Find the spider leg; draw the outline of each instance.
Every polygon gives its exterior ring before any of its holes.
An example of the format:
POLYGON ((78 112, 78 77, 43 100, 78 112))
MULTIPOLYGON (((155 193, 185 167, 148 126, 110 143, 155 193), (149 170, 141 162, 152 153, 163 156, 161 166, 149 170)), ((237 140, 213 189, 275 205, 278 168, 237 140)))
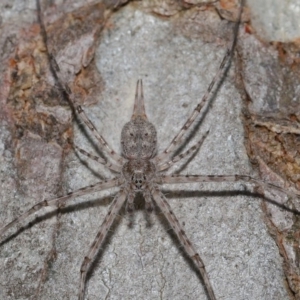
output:
POLYGON ((240 175, 234 174, 236 175, 166 175, 162 175, 159 180, 160 184, 188 183, 203 182, 237 182, 252 183, 256 185, 265 189, 269 189, 278 191, 289 196, 293 198, 300 197, 300 192, 298 192, 294 189, 286 189, 274 184, 265 181, 260 179, 257 179, 248 175, 240 175))
POLYGON ((81 275, 80 280, 79 295, 78 299, 83 300, 84 298, 85 285, 87 273, 94 258, 102 244, 115 218, 125 201, 126 197, 127 191, 123 189, 121 189, 114 199, 104 220, 100 227, 95 239, 90 247, 90 248, 84 259, 80 269, 81 275))
POLYGON ((209 132, 209 129, 200 140, 194 145, 185 152, 176 156, 171 160, 169 161, 158 165, 157 169, 159 172, 169 168, 173 165, 187 156, 192 153, 196 152, 201 146, 203 142, 207 136, 209 132))
POLYGON ((125 159, 114 151, 111 147, 106 141, 99 133, 94 125, 89 119, 85 113, 81 105, 77 104, 72 94, 68 94, 68 98, 69 98, 79 117, 89 129, 100 144, 100 150, 107 154, 108 157, 112 159, 117 163, 118 167, 120 167, 125 163, 125 159))
POLYGON ((116 172, 118 172, 120 173, 122 169, 122 167, 116 164, 110 163, 110 162, 92 154, 91 154, 85 150, 75 145, 74 147, 83 155, 95 161, 96 161, 106 167, 116 172))
POLYGON ((154 200, 168 221, 184 248, 186 252, 192 260, 199 271, 201 275, 205 285, 205 287, 211 300, 216 300, 213 289, 210 282, 205 266, 201 258, 194 248, 193 244, 191 243, 173 212, 165 197, 159 189, 158 187, 154 187, 151 191, 154 200))
POLYGON ((48 41, 46 29, 44 24, 39 0, 37 0, 37 13, 39 22, 41 27, 41 31, 49 61, 50 67, 51 72, 56 82, 61 90, 63 90, 64 94, 72 105, 76 112, 79 118, 89 129, 100 144, 100 150, 107 154, 110 158, 117 162, 119 165, 123 165, 125 162, 124 158, 118 154, 111 148, 103 137, 99 133, 94 125, 89 119, 85 113, 82 107, 78 104, 67 83, 61 78, 60 71, 59 67, 54 57, 50 52, 48 45, 48 41))
POLYGON ((107 181, 101 182, 79 189, 61 197, 49 200, 44 200, 39 202, 33 206, 28 210, 12 221, 5 226, 0 229, 0 237, 9 229, 14 225, 20 222, 45 207, 58 207, 62 204, 69 200, 79 196, 82 196, 89 193, 96 192, 106 189, 118 186, 123 183, 120 180, 115 178, 107 181))
POLYGON ((167 148, 160 154, 155 157, 154 161, 157 165, 160 162, 164 161, 173 155, 175 150, 174 147, 179 148, 182 144, 182 139, 185 134, 189 129, 199 115, 202 109, 206 104, 209 105, 212 100, 212 97, 210 97, 213 93, 219 86, 221 81, 222 81, 224 76, 227 71, 227 65, 228 67, 230 62, 233 54, 237 39, 237 35, 241 19, 243 4, 244 0, 241 0, 241 3, 239 13, 238 20, 234 28, 234 37, 232 41, 231 46, 227 49, 222 61, 206 92, 192 113, 178 133, 173 139, 167 148), (213 88, 216 87, 216 89, 213 88))

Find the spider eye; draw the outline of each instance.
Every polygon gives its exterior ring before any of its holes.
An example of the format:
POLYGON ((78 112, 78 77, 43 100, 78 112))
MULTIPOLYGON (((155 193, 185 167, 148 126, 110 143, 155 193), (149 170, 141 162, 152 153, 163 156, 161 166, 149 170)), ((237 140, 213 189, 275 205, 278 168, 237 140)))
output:
POLYGON ((148 133, 145 133, 145 136, 148 136, 148 133))
POLYGON ((130 136, 133 136, 133 133, 130 133, 130 136))

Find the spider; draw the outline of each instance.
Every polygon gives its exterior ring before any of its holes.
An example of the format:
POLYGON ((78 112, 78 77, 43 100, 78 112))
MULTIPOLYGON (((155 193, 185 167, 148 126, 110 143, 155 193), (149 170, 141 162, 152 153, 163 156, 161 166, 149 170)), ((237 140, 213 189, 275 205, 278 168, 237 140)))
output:
MULTIPOLYGON (((111 160, 106 160, 93 155, 82 149, 77 147, 78 152, 116 172, 120 173, 118 177, 73 192, 65 196, 47 201, 47 199, 37 204, 18 218, 7 225, 0 231, 0 235, 15 224, 44 207, 51 206, 59 206, 66 201, 78 196, 101 190, 117 186, 121 188, 115 197, 95 239, 81 266, 81 271, 79 299, 84 299, 84 290, 87 272, 97 252, 101 246, 109 229, 122 205, 126 202, 127 211, 131 212, 134 208, 133 204, 135 193, 142 193, 145 199, 147 211, 151 212, 155 203, 166 217, 186 252, 190 257, 201 274, 210 299, 215 299, 214 291, 202 260, 187 236, 182 226, 178 221, 171 209, 165 197, 159 189, 160 184, 178 183, 235 181, 250 182, 266 189, 278 190, 285 193, 284 189, 249 176, 237 175, 208 176, 192 175, 188 176, 178 175, 162 175, 164 171, 169 169, 173 165, 198 150, 208 133, 204 134, 199 141, 186 151, 177 155, 175 151, 184 143, 184 137, 192 126, 209 96, 215 84, 221 77, 233 51, 233 45, 225 56, 220 66, 219 71, 213 80, 207 92, 188 120, 166 149, 160 154, 156 155, 156 129, 148 120, 144 106, 143 88, 141 79, 137 83, 134 109, 131 121, 125 125, 122 132, 121 141, 123 152, 122 156, 117 154, 97 131, 81 107, 72 98, 72 94, 66 85, 61 84, 73 103, 79 117, 91 131, 99 142, 99 147, 111 160)), ((54 58, 51 63, 58 71, 54 58)))

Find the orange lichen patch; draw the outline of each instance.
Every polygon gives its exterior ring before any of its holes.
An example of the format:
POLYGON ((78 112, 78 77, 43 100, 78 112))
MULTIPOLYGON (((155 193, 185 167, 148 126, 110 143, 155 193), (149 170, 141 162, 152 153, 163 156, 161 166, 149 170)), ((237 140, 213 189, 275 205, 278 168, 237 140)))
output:
MULTIPOLYGON (((246 148, 251 161, 256 163, 259 168, 263 178, 274 178, 272 179, 280 178, 284 185, 293 187, 300 190, 300 128, 298 128, 298 118, 294 116, 294 118, 282 120, 271 118, 258 117, 253 115, 250 117, 245 118, 246 142, 246 148)), ((279 248, 279 250, 285 261, 285 266, 284 268, 288 284, 293 294, 297 295, 295 299, 300 297, 299 289, 300 275, 299 269, 300 261, 300 249, 299 245, 300 227, 300 217, 288 215, 283 211, 277 209, 273 206, 264 202, 263 205, 267 225, 279 248)), ((300 210, 299 199, 289 199, 287 203, 294 209, 300 210)), ((280 196, 276 201, 283 201, 280 196)))
POLYGON ((253 27, 249 24, 247 24, 243 27, 245 28, 245 32, 248 34, 252 34, 254 32, 253 27))
MULTIPOLYGON (((247 125, 248 135, 248 145, 251 149, 248 153, 252 159, 257 161, 263 178, 267 177, 270 178, 278 176, 283 179, 284 185, 294 187, 300 191, 300 155, 299 151, 300 141, 299 135, 287 133, 277 133, 264 127, 256 126, 252 123, 247 125)), ((284 259, 284 268, 289 287, 297 300, 300 296, 299 290, 300 274, 299 270, 300 262, 300 247, 299 243, 300 227, 300 217, 295 215, 288 215, 287 212, 282 211, 271 205, 264 202, 263 204, 266 222, 279 248, 279 250, 284 259)), ((286 203, 294 209, 300 210, 299 199, 289 199, 286 203)), ((284 201, 279 196, 275 201, 284 201)), ((271 199, 275 196, 274 194, 271 199)))
MULTIPOLYGON (((244 48, 242 42, 240 47, 242 86, 245 93, 244 125, 245 131, 245 144, 249 158, 255 168, 257 168, 262 178, 268 181, 281 185, 285 188, 293 190, 299 193, 300 187, 300 120, 299 83, 300 74, 299 47, 294 43, 259 43, 254 41, 252 35, 250 43, 245 43, 244 48), (254 69, 257 74, 252 74, 254 69)), ((284 261, 284 269, 290 294, 296 299, 300 299, 299 283, 300 279, 300 250, 299 246, 300 226, 300 215, 290 213, 264 201, 262 205, 265 212, 265 219, 270 232, 277 244, 284 261)), ((300 211, 300 205, 299 198, 291 197, 272 193, 265 195, 272 200, 285 205, 294 210, 300 211)))
POLYGON ((223 9, 230 10, 233 8, 235 8, 239 6, 239 1, 233 0, 220 0, 220 5, 223 9))
MULTIPOLYGON (((234 22, 238 21, 240 9, 241 2, 237 0, 221 0, 216 3, 216 8, 217 8, 220 15, 225 19, 234 22)), ((242 13, 241 21, 244 22, 248 22, 250 19, 250 12, 247 6, 244 5, 242 13)))
MULTIPOLYGON (((7 101, 15 121, 15 138, 20 139, 27 131, 40 137, 47 142, 55 141, 64 147, 68 147, 66 140, 70 141, 72 134, 71 127, 71 113, 70 104, 64 97, 61 90, 55 85, 55 81, 49 68, 49 59, 46 52, 46 47, 40 32, 40 24, 34 24, 30 27, 22 30, 22 39, 18 45, 15 57, 8 62, 12 70, 10 92, 7 101)), ((68 80, 69 87, 75 92, 81 90, 76 97, 85 99, 93 97, 98 93, 102 86, 100 82, 99 75, 91 62, 94 56, 95 44, 104 20, 103 14, 104 9, 102 4, 85 7, 65 15, 46 28, 51 53, 55 55, 60 52, 63 57, 58 57, 63 60, 69 49, 74 45, 81 51, 76 62, 76 70, 68 80), (81 43, 89 43, 82 47, 81 43)))
MULTIPOLYGON (((294 239, 300 231, 291 230, 282 232, 278 230, 274 224, 269 219, 265 218, 267 224, 272 235, 276 241, 281 255, 285 261, 290 263, 285 263, 283 268, 285 273, 287 277, 287 287, 292 299, 299 299, 300 293, 299 285, 300 281, 299 271, 299 262, 300 254, 299 241, 294 239), (293 252, 295 255, 295 260, 291 263, 290 254, 290 249, 292 244, 293 252)), ((264 202, 263 204, 263 209, 267 215, 268 210, 264 202)))
POLYGON ((77 75, 72 86, 73 86, 73 91, 76 95, 77 100, 81 103, 83 103, 83 102, 87 105, 95 104, 97 101, 99 94, 104 87, 102 82, 99 78, 99 74, 97 69, 95 65, 91 64, 86 68, 82 69, 80 73, 77 75))
POLYGON ((33 24, 27 29, 29 30, 31 35, 34 36, 35 36, 39 35, 40 31, 40 25, 37 23, 33 24))
POLYGON ((277 49, 279 58, 282 63, 287 64, 294 70, 297 72, 299 68, 300 60, 299 50, 300 46, 300 40, 299 38, 292 41, 286 43, 278 42, 272 42, 271 45, 272 45, 277 49))
POLYGON ((12 58, 9 60, 9 67, 13 69, 16 68, 16 60, 12 58))
POLYGON ((286 181, 291 182, 300 188, 300 135, 300 129, 297 125, 297 122, 273 120, 268 118, 254 116, 246 119, 246 125, 248 145, 252 150, 248 153, 254 158, 259 157, 275 172, 279 174, 286 181))
POLYGON ((63 143, 59 136, 67 127, 61 128, 56 119, 54 114, 46 111, 42 113, 38 113, 38 107, 47 105, 51 107, 62 105, 68 109, 68 105, 48 82, 45 76, 49 76, 48 61, 45 53, 40 51, 38 45, 41 44, 41 38, 39 35, 34 37, 27 35, 18 48, 16 55, 11 65, 13 68, 13 75, 11 79, 11 87, 7 102, 14 117, 16 129, 15 134, 15 138, 21 138, 26 130, 38 135, 48 141, 55 140, 61 144, 63 143))

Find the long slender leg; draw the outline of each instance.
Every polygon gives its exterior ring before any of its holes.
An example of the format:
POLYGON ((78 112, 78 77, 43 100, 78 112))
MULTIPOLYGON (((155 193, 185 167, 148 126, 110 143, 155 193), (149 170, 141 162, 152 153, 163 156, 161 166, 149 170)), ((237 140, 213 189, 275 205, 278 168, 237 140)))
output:
POLYGON ((194 145, 185 152, 176 156, 171 160, 165 163, 158 165, 157 170, 160 171, 167 169, 190 154, 196 152, 201 146, 203 142, 207 136, 209 132, 208 130, 201 139, 194 145))
POLYGON ((60 71, 57 63, 54 57, 50 52, 48 45, 47 34, 43 20, 41 9, 40 5, 39 0, 37 0, 37 9, 38 17, 41 28, 41 32, 44 40, 46 51, 48 55, 50 66, 51 71, 60 89, 64 90, 64 94, 72 105, 79 117, 90 130, 94 136, 100 144, 100 150, 107 154, 110 158, 117 162, 119 165, 123 165, 125 161, 123 157, 118 154, 111 148, 103 137, 99 133, 93 124, 89 119, 80 105, 78 104, 67 83, 66 84, 60 75, 60 71))
POLYGON ((210 96, 212 95, 213 88, 218 86, 227 70, 226 66, 227 66, 231 59, 235 46, 237 39, 237 35, 242 13, 243 4, 244 0, 241 0, 241 2, 239 14, 238 21, 235 26, 234 31, 234 37, 230 47, 226 51, 226 53, 222 61, 216 74, 213 78, 206 92, 196 107, 191 115, 187 120, 179 132, 173 139, 167 148, 160 154, 155 158, 155 162, 158 163, 167 159, 173 154, 175 147, 180 147, 181 145, 183 136, 194 122, 200 113, 202 109, 207 102, 209 103, 212 99, 210 96))
POLYGON ((91 154, 85 150, 75 145, 73 146, 83 155, 84 155, 89 158, 95 161, 96 161, 106 167, 114 171, 119 172, 122 170, 122 167, 115 164, 111 163, 110 162, 92 154, 91 154))
POLYGON ((237 181, 248 183, 252 183, 264 188, 279 191, 289 196, 294 197, 300 197, 300 192, 297 192, 295 189, 291 190, 291 188, 287 189, 281 187, 263 180, 259 179, 246 175, 240 175, 234 174, 236 175, 172 175, 168 176, 168 175, 164 176, 162 175, 159 180, 159 183, 163 184, 184 183, 207 182, 239 182, 237 181))
POLYGON ((107 181, 102 182, 79 189, 61 197, 49 200, 44 200, 37 203, 24 213, 12 221, 2 228, 0 230, 0 236, 2 236, 9 228, 25 219, 31 215, 45 207, 58 207, 62 204, 69 200, 79 196, 82 196, 89 193, 96 192, 123 184, 119 179, 112 179, 107 181))
POLYGON ((211 300, 216 300, 216 298, 207 273, 203 262, 201 258, 194 248, 193 244, 190 241, 186 235, 179 222, 172 210, 165 197, 161 192, 158 187, 155 187, 151 190, 153 198, 163 213, 173 229, 184 248, 186 252, 193 261, 194 262, 202 277, 209 296, 211 300))
POLYGON ((120 167, 125 163, 125 159, 114 151, 111 147, 106 141, 98 132, 96 128, 92 122, 89 119, 80 105, 76 103, 76 101, 73 95, 68 93, 68 97, 72 103, 77 112, 79 117, 85 124, 93 134, 97 140, 100 144, 100 150, 107 154, 110 158, 114 160, 118 165, 120 167))
POLYGON ((116 195, 104 220, 100 227, 95 239, 92 244, 88 252, 85 257, 80 269, 81 275, 80 281, 79 296, 78 300, 83 300, 84 298, 85 285, 87 273, 92 262, 94 258, 102 244, 117 214, 126 200, 126 191, 122 188, 119 193, 116 195))

